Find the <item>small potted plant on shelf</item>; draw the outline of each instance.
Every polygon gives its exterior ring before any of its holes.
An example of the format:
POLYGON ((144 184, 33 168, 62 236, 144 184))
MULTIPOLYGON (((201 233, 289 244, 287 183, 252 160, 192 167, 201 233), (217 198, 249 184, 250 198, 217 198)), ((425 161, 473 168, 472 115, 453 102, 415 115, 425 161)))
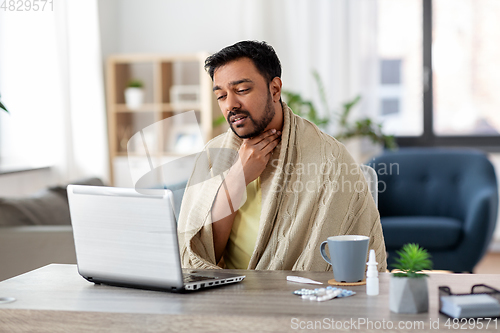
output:
POLYGON ((400 272, 393 273, 390 282, 390 311, 397 313, 419 313, 428 311, 428 298, 427 275, 421 272, 423 270, 428 270, 432 268, 432 262, 429 254, 426 249, 422 248, 417 244, 405 244, 401 250, 395 252, 400 256, 396 260, 396 264, 392 265, 400 272))
POLYGON ((134 79, 129 81, 127 88, 125 90, 125 98, 126 104, 128 109, 134 110, 139 109, 143 103, 144 95, 143 86, 144 88, 143 82, 137 79, 134 79))

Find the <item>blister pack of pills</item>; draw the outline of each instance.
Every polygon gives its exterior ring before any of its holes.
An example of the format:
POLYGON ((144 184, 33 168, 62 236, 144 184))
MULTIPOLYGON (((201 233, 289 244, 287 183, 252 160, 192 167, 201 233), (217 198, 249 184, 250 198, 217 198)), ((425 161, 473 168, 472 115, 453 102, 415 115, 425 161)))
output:
POLYGON ((348 290, 329 286, 325 288, 308 289, 304 288, 292 292, 296 295, 301 296, 301 298, 310 300, 315 301, 323 301, 330 300, 336 298, 348 297, 357 294, 351 290, 348 290))

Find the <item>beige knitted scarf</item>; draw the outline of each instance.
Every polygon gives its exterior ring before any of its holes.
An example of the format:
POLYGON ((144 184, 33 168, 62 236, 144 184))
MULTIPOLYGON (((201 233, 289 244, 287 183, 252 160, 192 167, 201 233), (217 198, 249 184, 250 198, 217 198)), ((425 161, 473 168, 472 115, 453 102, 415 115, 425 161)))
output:
MULTIPOLYGON (((259 229, 255 247, 247 269, 270 270, 298 270, 321 271, 331 270, 331 266, 322 259, 319 249, 320 244, 330 236, 341 235, 365 235, 370 237, 369 248, 375 250, 380 271, 386 271, 386 252, 379 215, 362 172, 344 146, 335 139, 323 133, 312 123, 296 115, 283 102, 284 122, 281 141, 261 176, 262 208, 259 229)), ((213 243, 211 210, 214 200, 228 169, 232 166, 242 141, 229 130, 208 143, 204 154, 199 157, 183 198, 179 222, 179 242, 182 265, 187 268, 220 268, 216 263, 213 243), (212 154, 213 148, 224 148, 212 154)))

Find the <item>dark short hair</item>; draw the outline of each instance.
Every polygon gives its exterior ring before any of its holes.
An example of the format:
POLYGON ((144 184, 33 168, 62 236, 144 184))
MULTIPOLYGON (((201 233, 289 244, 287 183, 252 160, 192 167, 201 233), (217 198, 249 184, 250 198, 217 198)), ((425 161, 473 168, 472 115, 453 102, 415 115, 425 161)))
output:
POLYGON ((242 41, 224 48, 218 52, 208 57, 205 61, 205 68, 213 80, 214 73, 216 69, 234 60, 247 57, 252 60, 258 70, 264 77, 267 81, 268 85, 275 77, 281 78, 281 64, 277 55, 273 47, 263 41, 242 41))

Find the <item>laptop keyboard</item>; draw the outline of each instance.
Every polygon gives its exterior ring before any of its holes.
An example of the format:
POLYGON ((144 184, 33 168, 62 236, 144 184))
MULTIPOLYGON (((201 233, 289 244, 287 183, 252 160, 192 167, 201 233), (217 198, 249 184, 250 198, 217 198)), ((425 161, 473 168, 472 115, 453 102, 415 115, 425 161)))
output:
POLYGON ((184 283, 188 283, 200 281, 206 280, 210 280, 217 279, 216 277, 205 276, 190 274, 184 274, 183 279, 184 283))

